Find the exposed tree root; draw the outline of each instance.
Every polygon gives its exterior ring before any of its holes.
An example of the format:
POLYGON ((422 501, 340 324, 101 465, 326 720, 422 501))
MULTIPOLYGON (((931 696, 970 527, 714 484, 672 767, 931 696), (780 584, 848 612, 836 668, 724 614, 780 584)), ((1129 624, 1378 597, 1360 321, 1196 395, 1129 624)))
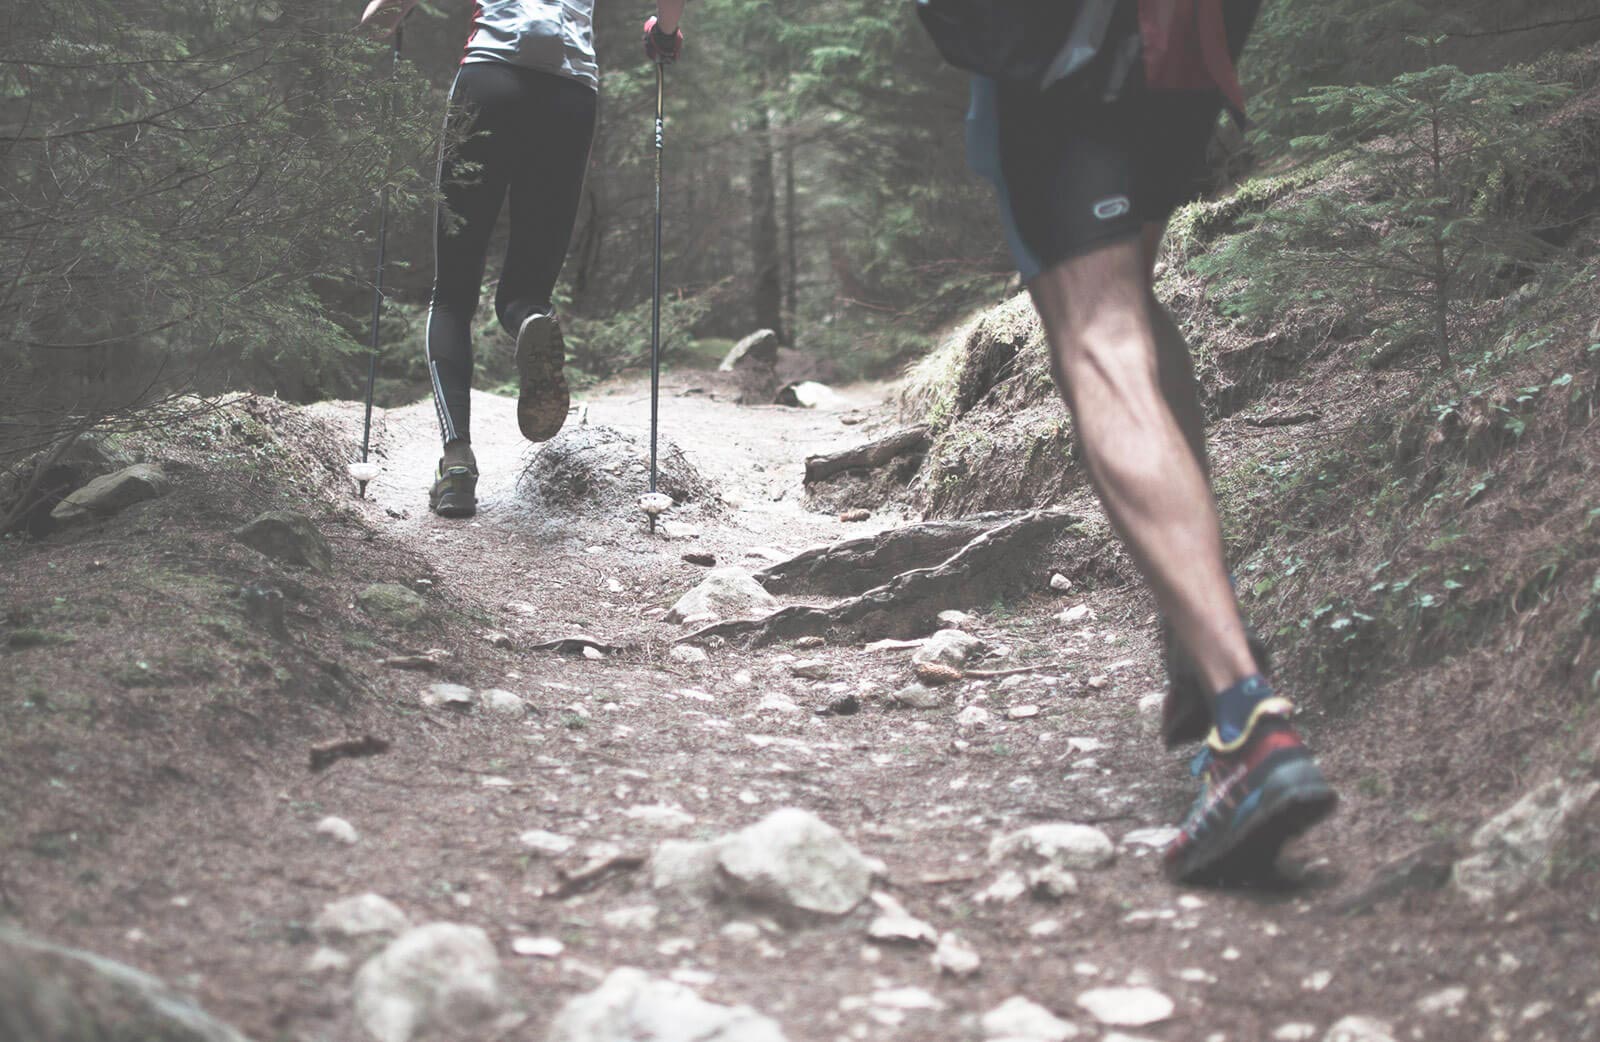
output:
POLYGON ((789 606, 758 619, 725 621, 711 625, 680 639, 687 642, 713 637, 748 637, 756 644, 838 631, 869 639, 918 635, 928 632, 938 611, 965 606, 997 596, 1029 573, 1030 553, 1081 518, 1061 510, 1042 510, 1014 515, 978 534, 940 564, 905 571, 881 585, 829 607, 789 606))

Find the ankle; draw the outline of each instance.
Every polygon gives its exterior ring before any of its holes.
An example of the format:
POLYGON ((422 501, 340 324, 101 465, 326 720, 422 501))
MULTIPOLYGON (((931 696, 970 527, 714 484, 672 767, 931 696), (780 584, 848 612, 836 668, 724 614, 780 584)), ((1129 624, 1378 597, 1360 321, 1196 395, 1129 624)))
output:
POLYGON ((458 438, 445 443, 443 451, 443 465, 448 466, 466 466, 476 469, 476 461, 469 440, 464 438, 458 438))
POLYGON ((1216 697, 1213 712, 1217 737, 1224 745, 1232 744, 1248 732, 1257 708, 1276 695, 1269 681, 1257 672, 1223 689, 1216 697))

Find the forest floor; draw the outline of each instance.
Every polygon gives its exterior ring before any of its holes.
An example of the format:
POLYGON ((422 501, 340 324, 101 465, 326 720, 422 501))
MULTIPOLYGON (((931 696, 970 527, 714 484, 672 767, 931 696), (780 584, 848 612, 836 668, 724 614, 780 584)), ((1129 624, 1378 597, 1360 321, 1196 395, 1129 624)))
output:
MULTIPOLYGON (((424 495, 438 447, 431 403, 387 411, 376 427, 385 472, 358 501, 326 465, 293 458, 333 450, 327 431, 359 432, 360 406, 274 407, 259 417, 292 457, 249 482, 214 467, 215 446, 177 444, 179 486, 171 495, 71 533, 0 549, 6 610, 47 637, 0 656, 7 692, 0 723, 0 910, 30 932, 158 973, 256 1040, 357 1040, 350 968, 312 968, 313 920, 329 901, 375 891, 416 922, 449 921, 482 927, 502 957, 511 1007, 526 1014, 476 1038, 543 1040, 556 1009, 618 967, 635 966, 776 1019, 791 1042, 978 1040, 980 1015, 1021 994, 1073 1023, 1084 1040, 1319 1040, 1343 1017, 1372 1016, 1405 1039, 1600 1039, 1594 926, 1547 893, 1507 913, 1480 909, 1418 870, 1376 876, 1413 846, 1360 828, 1361 781, 1451 723, 1443 714, 1396 741, 1376 741, 1357 717, 1303 712, 1301 724, 1347 806, 1290 852, 1285 883, 1269 890, 1183 890, 1164 880, 1146 831, 1175 823, 1194 795, 1185 755, 1160 748, 1151 697, 1165 684, 1150 601, 1137 584, 1079 580, 1065 593, 1048 588, 1051 572, 1082 576, 1104 540, 1072 535, 1050 545, 1033 590, 1005 602, 960 604, 1001 663, 1041 666, 1014 679, 960 681, 939 709, 895 708, 889 696, 912 680, 908 651, 869 650, 864 642, 710 646, 704 663, 670 657, 682 628, 661 613, 706 575, 685 552, 754 570, 803 548, 905 524, 891 509, 855 524, 806 508, 801 479, 806 455, 845 448, 896 425, 893 385, 850 386, 830 410, 735 407, 708 374, 680 373, 664 386, 663 428, 720 496, 647 534, 639 516, 564 518, 531 504, 517 478, 536 449, 518 439, 510 399, 474 396, 481 512, 468 522, 431 516, 424 495), (649 866, 625 859, 589 891, 562 895, 559 881, 603 845, 646 856, 663 840, 721 837, 786 806, 814 812, 887 870, 873 887, 940 932, 956 931, 983 959, 974 976, 941 973, 927 944, 870 941, 871 901, 845 917, 786 923, 760 909, 692 902, 651 889, 649 866), (1116 844, 1111 865, 1076 872, 1078 891, 1058 899, 979 899, 999 874, 985 855, 996 836, 1048 821, 1094 825, 1116 844), (275 568, 230 540, 227 529, 275 505, 310 513, 335 549, 332 575, 275 568), (1171 998, 1172 1015, 1142 1027, 1103 1025, 1077 1001, 1086 991, 1145 986, 1171 998), (242 630, 229 591, 264 575, 283 585, 290 605, 285 643, 242 630), (412 631, 372 623, 352 603, 362 587, 385 580, 424 590, 432 618, 412 631), (523 697, 526 715, 424 707, 420 696, 441 680, 523 697), (369 733, 387 740, 387 752, 307 771, 310 746, 369 733), (527 649, 582 632, 616 649, 599 659, 527 649), (448 652, 433 671, 400 671, 377 660, 437 648, 448 652), (536 828, 576 841, 569 854, 540 853, 518 838, 536 828), (326 814, 348 820, 360 838, 347 846, 315 831, 326 814), (516 955, 514 940, 557 938, 557 958, 516 955), (816 712, 853 693, 859 713, 816 712), (822 660, 819 680, 794 676, 799 661, 822 660)), ((644 435, 647 384, 629 377, 587 394, 586 423, 644 435)), ((1098 509, 1081 495, 1064 506, 1094 519, 1098 509)))

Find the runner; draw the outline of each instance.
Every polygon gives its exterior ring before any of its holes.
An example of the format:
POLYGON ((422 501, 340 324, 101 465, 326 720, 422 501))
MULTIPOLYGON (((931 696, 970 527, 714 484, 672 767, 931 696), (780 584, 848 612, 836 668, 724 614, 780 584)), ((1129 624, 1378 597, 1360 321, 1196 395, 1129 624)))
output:
POLYGON ((1166 221, 1177 207, 1198 197, 1206 184, 1205 150, 1224 106, 1242 118, 1243 99, 1233 67, 1260 0, 1086 0, 1070 24, 1020 26, 1022 20, 1056 17, 1062 9, 924 0, 925 17, 948 58, 993 75, 976 79, 967 133, 972 166, 996 186, 1005 232, 1047 334, 1055 383, 1071 412, 1087 470, 1108 514, 1152 589, 1177 643, 1164 726, 1169 744, 1206 738, 1194 767, 1202 792, 1165 857, 1169 873, 1182 882, 1213 882, 1249 878, 1270 871, 1283 844, 1330 813, 1337 799, 1289 721, 1292 706, 1266 679, 1263 652, 1250 639, 1232 593, 1205 452, 1202 411, 1188 346, 1174 321, 1155 297, 1153 271, 1166 221), (1045 28, 1056 31, 1045 53, 1034 45, 1045 28), (941 37, 939 17, 961 30, 941 37), (1021 76, 1015 64, 1037 59, 1021 76))
MULTIPOLYGON (((480 0, 449 99, 446 142, 438 166, 439 205, 435 225, 435 276, 425 338, 426 359, 444 444, 429 497, 430 509, 444 517, 468 517, 476 512, 477 467, 470 443, 470 392, 473 364, 470 324, 478 303, 491 234, 503 202, 510 197, 510 235, 495 301, 500 325, 515 338, 520 386, 517 415, 522 434, 533 442, 547 440, 561 429, 570 405, 564 373, 564 345, 551 298, 574 228, 596 117, 598 81, 592 30, 593 0, 480 0)), ((685 0, 657 0, 657 14, 644 24, 644 47, 650 59, 669 64, 681 54, 683 36, 678 26, 685 0)), ((371 0, 360 24, 387 35, 418 0, 371 0)))

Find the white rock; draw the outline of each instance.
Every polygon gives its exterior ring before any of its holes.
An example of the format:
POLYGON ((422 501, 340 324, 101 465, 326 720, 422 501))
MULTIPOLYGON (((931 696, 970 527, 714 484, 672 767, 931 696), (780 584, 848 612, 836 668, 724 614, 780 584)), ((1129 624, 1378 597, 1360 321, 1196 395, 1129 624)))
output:
POLYGON ((988 647, 983 641, 959 629, 948 628, 937 631, 920 647, 913 652, 913 663, 936 663, 959 669, 984 654, 988 647))
POLYGON ((603 922, 610 928, 623 931, 647 932, 654 929, 659 915, 659 907, 652 905, 643 905, 618 908, 605 912, 602 917, 603 922))
POLYGON ((935 620, 944 628, 967 630, 979 624, 980 620, 967 612, 951 609, 938 612, 935 620))
POLYGON ((1074 895, 1078 892, 1078 883, 1074 874, 1058 864, 1050 863, 1028 870, 1025 877, 1029 890, 1037 896, 1057 900, 1074 895))
POLYGON ((977 951, 955 932, 945 932, 939 939, 938 944, 932 958, 933 965, 941 971, 959 977, 964 977, 974 975, 981 968, 981 958, 977 951))
POLYGON ((801 711, 801 707, 785 694, 778 691, 770 691, 761 698, 757 705, 758 710, 792 713, 801 711))
POLYGON ((685 644, 679 644, 673 646, 669 652, 669 658, 674 662, 687 665, 696 665, 706 663, 709 658, 708 654, 701 648, 685 644))
POLYGON ((597 989, 567 1001, 551 1023, 547 1042, 787 1042, 778 1024, 747 1006, 730 1007, 707 1002, 681 983, 655 978, 636 968, 620 968, 609 974, 597 989))
POLYGON ((831 677, 832 671, 828 661, 821 659, 809 659, 793 663, 789 669, 790 674, 798 678, 816 680, 826 680, 831 677))
POLYGON ((882 988, 874 991, 871 997, 872 1005, 890 1009, 910 1011, 925 1010, 942 1010, 946 1006, 943 1002, 924 989, 916 987, 898 987, 896 988, 882 988))
POLYGON ((564 951, 565 947, 562 941, 552 937, 515 937, 510 944, 515 955, 544 958, 556 958, 564 951))
POLYGON ((1126 847, 1142 851, 1162 851, 1181 833, 1179 828, 1168 826, 1156 826, 1131 830, 1122 837, 1122 844, 1126 847))
POLYGON ((1087 604, 1078 604, 1062 611, 1057 617, 1062 624, 1073 624, 1090 617, 1091 611, 1087 604))
POLYGON ((541 829, 523 831, 519 837, 521 844, 540 853, 558 856, 566 853, 576 846, 577 841, 570 837, 541 829))
POLYGON ((885 914, 875 917, 868 925, 868 936, 873 940, 888 943, 925 943, 932 946, 938 939, 938 932, 929 923, 906 914, 885 914))
POLYGON ((1049 585, 1052 590, 1058 592, 1066 592, 1071 590, 1073 585, 1070 579, 1059 573, 1053 573, 1049 581, 1049 585))
POLYGON ((316 949, 307 960, 305 968, 308 973, 315 974, 321 974, 331 972, 340 972, 348 968, 351 960, 348 955, 335 949, 324 946, 316 949))
POLYGON ((1020 873, 1012 870, 1006 870, 999 874, 986 888, 975 895, 975 900, 982 904, 1005 904, 1016 900, 1028 892, 1028 884, 1020 873))
POLYGON ((1056 935, 1061 932, 1063 925, 1059 919, 1043 919, 1030 924, 1028 931, 1029 935, 1038 938, 1042 938, 1056 935))
POLYGON ((759 903, 771 903, 804 911, 832 915, 846 915, 867 896, 873 872, 871 863, 834 828, 806 810, 785 807, 722 841, 718 854, 722 885, 736 897, 759 903))
POLYGON ((1140 1027, 1161 1022, 1169 1018, 1175 1009, 1172 999, 1151 987, 1112 987, 1091 989, 1078 996, 1076 1003, 1102 1024, 1121 1027, 1140 1027))
POLYGON ((707 615, 717 618, 731 619, 757 617, 778 608, 778 601, 761 586, 749 572, 736 567, 722 567, 711 570, 700 583, 677 601, 665 617, 668 623, 683 622, 693 617, 707 615))
POLYGON ((1106 744, 1100 739, 1089 737, 1075 736, 1067 738, 1067 746, 1070 751, 1076 754, 1089 754, 1102 750, 1106 744))
POLYGON ((312 929, 319 938, 337 940, 377 934, 398 934, 410 926, 410 920, 394 903, 376 893, 366 893, 361 895, 338 900, 325 905, 313 922, 312 929))
POLYGON ((1276 1042, 1308 1042, 1316 1035, 1316 1028, 1313 1024, 1301 1022, 1290 1022, 1279 1026, 1273 1030, 1272 1039, 1276 1042))
POLYGON ((956 725, 963 729, 979 729, 987 726, 991 721, 991 715, 988 710, 981 706, 973 704, 965 707, 956 715, 956 725))
POLYGON ((715 895, 717 888, 718 858, 721 845, 717 842, 667 840, 658 845, 651 857, 651 885, 654 890, 679 894, 698 901, 707 901, 715 895))
POLYGON ((438 921, 408 931, 366 962, 354 980, 355 1014, 368 1033, 381 1042, 407 1042, 420 1032, 467 1035, 503 1010, 499 958, 483 929, 438 921))
POLYGON ((625 816, 632 820, 637 821, 650 827, 667 830, 687 827, 695 823, 695 817, 679 808, 663 805, 638 805, 627 808, 624 812, 625 816))
POLYGON ((1318 993, 1325 990, 1332 980, 1332 972, 1324 970, 1312 972, 1301 980, 1301 989, 1318 993))
POLYGON ((1552 855, 1565 837, 1571 821, 1581 814, 1600 791, 1600 782, 1554 779, 1537 788, 1485 823, 1471 836, 1470 847, 1473 852, 1454 865, 1453 883, 1473 902, 1485 903, 1514 896, 1549 876, 1552 855))
POLYGON ((475 701, 475 694, 472 689, 459 684, 447 683, 437 683, 429 686, 422 694, 421 701, 424 706, 430 708, 445 708, 459 710, 471 709, 475 701))
POLYGON ((1103 867, 1114 860, 1115 850, 1111 840, 1099 829, 1086 825, 1066 823, 1050 823, 1037 825, 994 838, 990 844, 988 855, 991 864, 1013 859, 1029 863, 1050 863, 1066 869, 1091 870, 1103 867))
POLYGON ((1007 718, 1013 720, 1027 719, 1037 716, 1040 711, 1039 706, 1031 704, 1023 704, 1009 707, 1006 711, 1007 718))
POLYGON ((327 816, 320 820, 315 827, 316 833, 330 838, 341 843, 354 845, 359 841, 359 835, 356 829, 345 819, 335 816, 327 816))
POLYGON ((1013 996, 981 1016, 980 1024, 985 1039, 1010 1042, 1065 1042, 1078 1036, 1080 1032, 1075 1025, 1056 1016, 1044 1007, 1021 996, 1013 996))
POLYGON ((735 920, 724 925, 719 932, 721 936, 729 940, 741 943, 748 943, 761 939, 761 930, 756 924, 741 920, 735 920))
POLYGON ((1454 1017, 1460 1015, 1461 1009, 1469 995, 1468 989, 1460 986, 1451 986, 1432 993, 1417 1000, 1415 1007, 1417 1012, 1425 1016, 1437 1016, 1454 1017))
POLYGON ((1343 1018, 1334 1024, 1323 1037, 1323 1042, 1395 1042, 1390 1024, 1372 1017, 1357 1015, 1351 1015, 1343 1018))
POLYGON ((511 691, 500 689, 489 689, 480 693, 479 698, 481 702, 488 710, 502 715, 519 716, 525 713, 527 708, 525 700, 511 691))

